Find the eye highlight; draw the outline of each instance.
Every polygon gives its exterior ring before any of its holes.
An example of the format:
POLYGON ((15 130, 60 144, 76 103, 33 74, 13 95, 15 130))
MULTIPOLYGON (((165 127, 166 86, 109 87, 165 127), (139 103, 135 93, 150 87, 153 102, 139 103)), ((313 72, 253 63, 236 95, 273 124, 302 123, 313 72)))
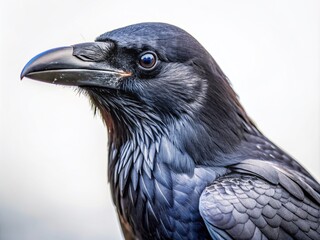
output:
POLYGON ((153 52, 146 52, 141 55, 140 54, 139 63, 140 67, 144 69, 149 70, 153 69, 157 62, 157 57, 155 53, 153 52))

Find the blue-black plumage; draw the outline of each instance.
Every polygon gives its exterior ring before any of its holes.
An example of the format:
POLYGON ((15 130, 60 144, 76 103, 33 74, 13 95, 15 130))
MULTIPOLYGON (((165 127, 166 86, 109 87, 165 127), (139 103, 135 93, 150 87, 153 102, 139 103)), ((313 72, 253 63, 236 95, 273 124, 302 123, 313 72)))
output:
POLYGON ((88 95, 94 107, 98 109, 109 130, 109 157, 108 172, 113 200, 116 206, 122 228, 126 239, 312 239, 320 239, 320 185, 302 166, 263 135, 247 115, 230 85, 228 79, 211 56, 198 41, 185 31, 172 25, 161 23, 141 23, 118 29, 101 35, 95 42, 82 44, 51 50, 32 59, 23 70, 21 76, 52 83, 78 86, 88 95))

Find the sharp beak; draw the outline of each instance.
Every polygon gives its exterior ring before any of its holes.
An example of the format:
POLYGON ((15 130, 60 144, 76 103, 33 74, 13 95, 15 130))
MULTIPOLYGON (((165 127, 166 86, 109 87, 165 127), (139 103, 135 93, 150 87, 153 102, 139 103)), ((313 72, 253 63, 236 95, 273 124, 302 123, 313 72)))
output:
POLYGON ((49 50, 42 53, 36 56, 29 61, 23 69, 20 76, 22 80, 25 77, 36 80, 56 84, 76 86, 93 86, 113 88, 117 88, 120 79, 131 75, 131 73, 118 69, 113 68, 109 63, 110 53, 115 45, 111 42, 94 42, 88 43, 79 44, 67 47, 63 47, 49 50))

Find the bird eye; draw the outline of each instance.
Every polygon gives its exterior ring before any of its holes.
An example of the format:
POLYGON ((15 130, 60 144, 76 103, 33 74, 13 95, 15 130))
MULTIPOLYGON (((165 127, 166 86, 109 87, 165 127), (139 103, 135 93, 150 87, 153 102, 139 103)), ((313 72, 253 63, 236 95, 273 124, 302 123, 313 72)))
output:
POLYGON ((145 52, 147 53, 143 53, 140 57, 139 61, 139 65, 144 69, 150 70, 151 69, 155 66, 157 62, 157 58, 155 53, 151 52, 145 52))

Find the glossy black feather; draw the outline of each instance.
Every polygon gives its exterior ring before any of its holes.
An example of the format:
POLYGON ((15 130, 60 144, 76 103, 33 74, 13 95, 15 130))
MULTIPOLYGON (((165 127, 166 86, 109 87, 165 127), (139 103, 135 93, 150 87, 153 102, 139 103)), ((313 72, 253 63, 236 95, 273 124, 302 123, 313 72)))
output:
MULTIPOLYGON (((212 57, 195 38, 183 30, 172 25, 160 23, 142 23, 115 30, 104 34, 97 38, 98 42, 108 42, 108 50, 99 50, 98 59, 104 54, 108 65, 132 73, 118 82, 115 88, 82 86, 89 96, 94 106, 99 109, 109 131, 109 179, 113 198, 126 239, 234 239, 320 239, 319 227, 320 185, 303 167, 264 136, 255 126, 242 107, 227 78, 212 57), (145 70, 138 66, 139 55, 147 51, 152 51, 158 56, 157 66, 151 70, 145 70)), ((82 58, 86 59, 85 51, 78 50, 82 58)), ((87 57, 90 61, 95 60, 91 52, 87 57)))

